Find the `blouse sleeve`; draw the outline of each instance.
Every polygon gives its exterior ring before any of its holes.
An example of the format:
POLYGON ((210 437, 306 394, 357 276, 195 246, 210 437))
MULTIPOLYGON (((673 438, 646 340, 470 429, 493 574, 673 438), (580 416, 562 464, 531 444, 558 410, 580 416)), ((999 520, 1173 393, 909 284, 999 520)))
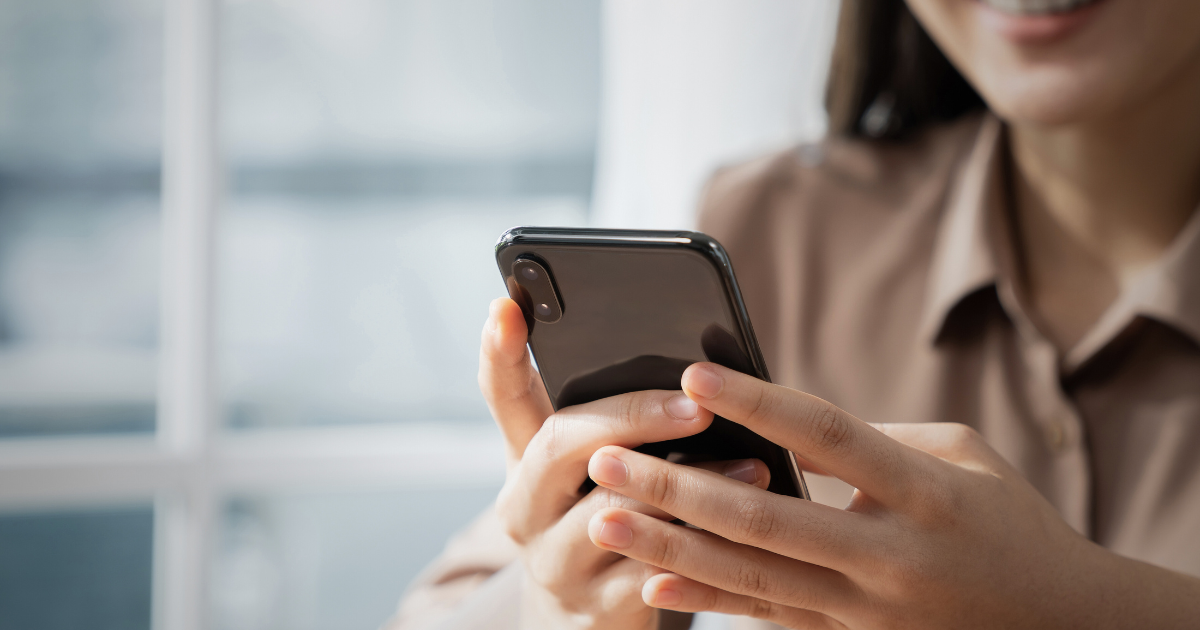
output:
POLYGON ((517 608, 520 580, 517 547, 505 533, 493 507, 489 507, 470 525, 449 542, 441 555, 417 577, 404 596, 395 615, 383 626, 383 630, 428 630, 444 627, 453 620, 453 627, 464 629, 476 628, 517 628, 517 608), (467 621, 462 614, 482 607, 488 610, 486 625, 464 625, 467 621))

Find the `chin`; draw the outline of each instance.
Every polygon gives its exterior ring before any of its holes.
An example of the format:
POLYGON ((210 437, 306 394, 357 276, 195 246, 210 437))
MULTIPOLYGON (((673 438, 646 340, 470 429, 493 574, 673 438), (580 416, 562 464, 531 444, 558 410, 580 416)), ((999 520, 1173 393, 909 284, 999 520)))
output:
POLYGON ((1030 124, 1043 127, 1052 126, 1056 127, 1069 126, 1103 118, 1115 107, 1114 98, 1121 91, 1101 80, 1090 80, 1086 73, 1064 69, 1049 72, 1015 73, 1000 81, 981 81, 977 83, 979 90, 993 112, 1010 124, 1030 124))

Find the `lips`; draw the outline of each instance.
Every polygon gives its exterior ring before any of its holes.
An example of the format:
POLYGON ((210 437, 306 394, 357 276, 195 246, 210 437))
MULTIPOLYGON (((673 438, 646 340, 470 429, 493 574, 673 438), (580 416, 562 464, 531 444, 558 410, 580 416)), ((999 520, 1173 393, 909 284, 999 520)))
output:
POLYGON ((1069 12, 1093 4, 1099 0, 979 0, 984 4, 997 10, 1012 15, 1026 15, 1030 16, 1055 14, 1069 12))
POLYGON ((978 13, 982 26, 1016 45, 1043 48, 1069 40, 1086 29, 1089 24, 1095 23, 1105 7, 1113 5, 1105 0, 976 0, 980 9, 978 13))

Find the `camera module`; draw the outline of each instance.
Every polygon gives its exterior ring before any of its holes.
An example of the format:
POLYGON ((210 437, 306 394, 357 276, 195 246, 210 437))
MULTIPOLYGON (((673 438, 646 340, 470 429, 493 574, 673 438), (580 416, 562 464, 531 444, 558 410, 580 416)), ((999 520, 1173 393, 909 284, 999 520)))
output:
POLYGON ((542 323, 551 324, 558 322, 563 316, 563 304, 556 290, 551 273, 542 261, 522 256, 513 262, 510 290, 510 295, 521 304, 529 322, 537 321, 542 323))

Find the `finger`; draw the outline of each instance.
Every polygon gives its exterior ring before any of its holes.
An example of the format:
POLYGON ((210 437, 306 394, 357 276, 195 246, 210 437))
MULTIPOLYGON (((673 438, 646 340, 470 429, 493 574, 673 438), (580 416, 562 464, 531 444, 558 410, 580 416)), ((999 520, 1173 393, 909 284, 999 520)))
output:
POLYGON ((598 603, 600 609, 610 614, 630 615, 645 609, 646 605, 641 596, 642 589, 647 580, 663 573, 663 569, 634 560, 618 556, 621 560, 611 565, 587 582, 589 595, 594 598, 593 604, 598 603))
POLYGON ((798 468, 803 472, 810 473, 814 475, 827 476, 832 476, 831 474, 803 457, 795 453, 792 453, 798 468))
POLYGON ((682 378, 684 391, 694 400, 714 413, 746 427, 773 442, 791 450, 808 461, 880 501, 903 503, 914 490, 913 480, 923 477, 922 472, 913 471, 923 465, 923 461, 914 461, 911 452, 863 422, 828 402, 814 396, 763 381, 711 363, 698 363, 688 367, 682 378))
MULTIPOLYGON (((599 486, 573 506, 562 519, 553 525, 532 543, 527 563, 536 580, 549 590, 557 590, 564 585, 578 584, 622 557, 595 546, 588 537, 588 523, 595 514, 604 509, 617 508, 646 515, 660 520, 672 521, 675 517, 659 509, 599 486)), ((769 471, 764 463, 758 460, 739 460, 730 462, 710 462, 697 465, 740 482, 764 489, 769 485, 769 471)))
POLYGON ((549 418, 531 441, 498 498, 498 508, 517 527, 509 532, 519 542, 545 529, 560 518, 580 499, 579 488, 587 477, 587 461, 598 448, 612 444, 631 447, 694 435, 708 427, 713 416, 680 393, 655 390, 625 394, 563 409, 549 418))
MULTIPOLYGON (((646 580, 663 571, 628 558, 616 556, 620 561, 610 565, 601 572, 554 590, 542 587, 536 581, 526 566, 525 579, 532 581, 539 588, 523 589, 522 596, 534 599, 528 603, 534 611, 538 609, 554 611, 581 619, 588 619, 593 622, 589 627, 647 627, 655 615, 653 610, 645 605, 640 596, 641 587, 646 580), (628 626, 612 623, 616 618, 628 626), (639 615, 644 623, 637 623, 639 615)), ((523 619, 522 627, 554 627, 549 620, 534 612, 534 619, 523 619)))
POLYGON ((510 298, 498 298, 491 303, 489 316, 482 334, 478 380, 480 388, 492 414, 504 434, 510 462, 519 459, 527 444, 553 410, 540 376, 531 364, 527 347, 527 328, 521 308, 510 298))
POLYGON ((827 615, 800 608, 785 606, 764 600, 728 592, 677 574, 666 572, 648 578, 641 591, 643 602, 652 607, 683 612, 713 612, 730 615, 758 618, 789 628, 820 629, 840 629, 844 627, 827 615))
POLYGON ((606 509, 597 513, 589 524, 588 535, 597 546, 732 593, 764 600, 777 604, 820 612, 829 612, 843 608, 853 592, 851 583, 839 572, 782 556, 757 548, 739 544, 710 533, 668 523, 636 513, 617 509, 606 509))
POLYGON ((770 471, 766 464, 756 459, 694 463, 686 466, 714 473, 764 490, 769 486, 770 478, 770 471))
POLYGON ((870 557, 877 552, 878 536, 874 535, 875 526, 869 517, 747 486, 710 472, 678 465, 618 447, 604 447, 594 454, 588 469, 596 483, 671 514, 695 526, 733 541, 807 562, 838 569, 870 557))
POLYGON ((525 563, 531 576, 539 585, 552 592, 564 592, 578 585, 588 583, 599 573, 624 558, 595 546, 588 537, 587 528, 591 518, 602 509, 618 508, 647 515, 653 518, 671 520, 671 516, 657 509, 604 488, 596 488, 572 507, 562 518, 526 545, 525 563))

